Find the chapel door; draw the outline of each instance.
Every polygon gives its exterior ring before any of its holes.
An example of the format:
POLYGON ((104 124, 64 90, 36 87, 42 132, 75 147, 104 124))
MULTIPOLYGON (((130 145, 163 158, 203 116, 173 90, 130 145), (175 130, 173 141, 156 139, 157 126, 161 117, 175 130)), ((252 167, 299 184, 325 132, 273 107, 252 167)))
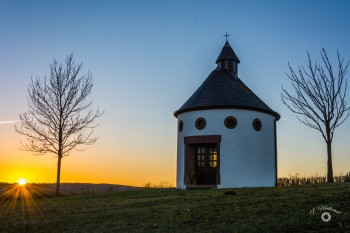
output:
POLYGON ((202 144, 204 145, 200 145, 196 146, 195 167, 197 180, 197 184, 200 185, 215 185, 216 183, 216 177, 217 171, 216 171, 218 163, 217 160, 218 159, 217 152, 216 144, 202 144))

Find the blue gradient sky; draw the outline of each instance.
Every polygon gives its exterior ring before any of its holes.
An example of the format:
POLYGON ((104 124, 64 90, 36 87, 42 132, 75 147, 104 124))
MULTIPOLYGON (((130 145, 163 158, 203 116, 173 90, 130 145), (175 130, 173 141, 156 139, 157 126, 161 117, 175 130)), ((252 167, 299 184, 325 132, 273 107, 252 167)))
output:
MULTIPOLYGON (((215 67, 215 61, 225 41, 223 35, 226 31, 231 35, 229 41, 241 61, 239 68, 239 77, 265 102, 273 109, 281 114, 282 118, 278 123, 278 172, 280 176, 298 173, 302 175, 326 174, 326 145, 319 133, 299 123, 295 116, 280 101, 281 85, 291 88, 284 72, 288 69, 288 60, 294 68, 307 63, 307 49, 313 59, 320 59, 320 48, 325 48, 332 59, 336 58, 336 48, 345 58, 350 59, 350 1, 104 1, 0 1, 0 122, 18 120, 18 113, 26 111, 26 90, 31 76, 43 76, 49 73, 49 66, 54 58, 62 60, 72 51, 77 62, 83 61, 83 72, 92 71, 95 82, 93 97, 95 105, 105 109, 105 115, 99 120, 100 126, 96 131, 101 140, 83 152, 74 152, 62 161, 62 180, 72 182, 103 182, 141 185, 146 182, 175 181, 176 159, 176 120, 171 113, 180 107, 200 85, 215 67)), ((21 176, 26 177, 33 182, 55 182, 56 160, 50 155, 36 157, 19 150, 20 138, 14 132, 12 123, 0 124, 0 171, 0 181, 12 181, 21 176)), ((333 144, 334 166, 335 174, 350 171, 350 146, 349 141, 350 119, 337 129, 333 144)))

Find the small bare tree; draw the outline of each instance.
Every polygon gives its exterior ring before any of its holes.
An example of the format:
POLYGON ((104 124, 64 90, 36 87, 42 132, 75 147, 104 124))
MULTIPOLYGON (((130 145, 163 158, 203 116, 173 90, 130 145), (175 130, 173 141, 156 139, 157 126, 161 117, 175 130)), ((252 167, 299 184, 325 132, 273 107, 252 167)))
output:
POLYGON ((87 100, 88 96, 92 93, 93 81, 91 72, 84 75, 78 76, 83 64, 75 65, 72 54, 66 57, 64 65, 56 60, 50 66, 50 76, 42 79, 38 78, 32 79, 28 89, 28 110, 24 113, 19 115, 21 124, 20 127, 15 126, 16 132, 26 137, 26 142, 22 143, 21 149, 32 152, 37 155, 52 153, 58 156, 57 171, 56 194, 60 195, 60 180, 61 162, 62 158, 68 156, 72 149, 83 150, 76 146, 94 144, 98 138, 92 136, 93 130, 97 125, 94 124, 95 120, 103 114, 98 108, 94 112, 91 108, 92 104, 92 100, 87 100))
POLYGON ((302 123, 314 129, 320 131, 327 145, 327 182, 334 182, 333 176, 332 155, 332 142, 335 129, 345 121, 349 115, 349 108, 346 101, 347 83, 345 76, 349 65, 349 61, 344 63, 344 58, 341 58, 337 50, 337 54, 338 70, 334 70, 325 50, 326 49, 322 49, 321 54, 323 64, 313 63, 308 52, 308 64, 306 68, 300 66, 296 73, 289 63, 289 73, 285 73, 292 82, 294 94, 292 94, 282 87, 283 92, 281 93, 282 102, 292 111, 303 118, 297 117, 302 123))

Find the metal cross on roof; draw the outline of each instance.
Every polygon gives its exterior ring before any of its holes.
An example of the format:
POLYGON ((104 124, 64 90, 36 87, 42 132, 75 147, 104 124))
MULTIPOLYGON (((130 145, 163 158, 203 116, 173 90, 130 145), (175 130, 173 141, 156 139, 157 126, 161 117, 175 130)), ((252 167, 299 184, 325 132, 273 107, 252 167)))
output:
POLYGON ((228 41, 228 37, 231 36, 226 32, 227 33, 223 36, 226 37, 226 43, 228 41))

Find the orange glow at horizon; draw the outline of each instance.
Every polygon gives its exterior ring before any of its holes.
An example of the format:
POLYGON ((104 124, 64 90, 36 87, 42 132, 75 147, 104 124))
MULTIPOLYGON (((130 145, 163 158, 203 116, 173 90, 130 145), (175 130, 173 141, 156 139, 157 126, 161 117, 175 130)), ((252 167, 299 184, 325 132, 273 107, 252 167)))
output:
MULTIPOLYGON (((117 157, 111 159, 107 157, 102 159, 92 153, 86 152, 78 152, 67 157, 62 160, 61 175, 61 183, 104 183, 125 185, 134 186, 143 186, 148 182, 156 184, 166 181, 175 185, 175 159, 173 163, 166 162, 165 160, 151 163, 147 163, 146 159, 140 159, 141 163, 134 163, 131 161, 117 161, 117 157)), ((19 151, 16 153, 10 153, 0 159, 0 182, 15 184, 19 184, 19 179, 25 179, 29 183, 55 183, 57 171, 57 159, 50 155, 34 156, 27 152, 19 151)), ((17 150, 16 146, 13 150, 17 150)))
MULTIPOLYGON (((140 149, 134 146, 131 146, 129 140, 126 141, 122 138, 102 137, 95 145, 87 147, 87 151, 74 151, 67 157, 63 158, 61 170, 61 183, 104 183, 137 186, 143 186, 148 182, 155 184, 163 182, 167 182, 175 185, 176 163, 176 146, 175 142, 170 144, 163 142, 161 147, 156 147, 149 144, 144 152, 140 153, 140 149), (174 152, 169 154, 169 150, 174 152)), ((57 171, 57 159, 53 154, 49 154, 34 156, 29 152, 20 150, 20 137, 13 131, 13 125, 1 125, 0 138, 0 182, 18 184, 19 178, 25 178, 29 184, 42 183, 55 183, 57 171)), ((95 134, 100 134, 97 129, 95 134)))

